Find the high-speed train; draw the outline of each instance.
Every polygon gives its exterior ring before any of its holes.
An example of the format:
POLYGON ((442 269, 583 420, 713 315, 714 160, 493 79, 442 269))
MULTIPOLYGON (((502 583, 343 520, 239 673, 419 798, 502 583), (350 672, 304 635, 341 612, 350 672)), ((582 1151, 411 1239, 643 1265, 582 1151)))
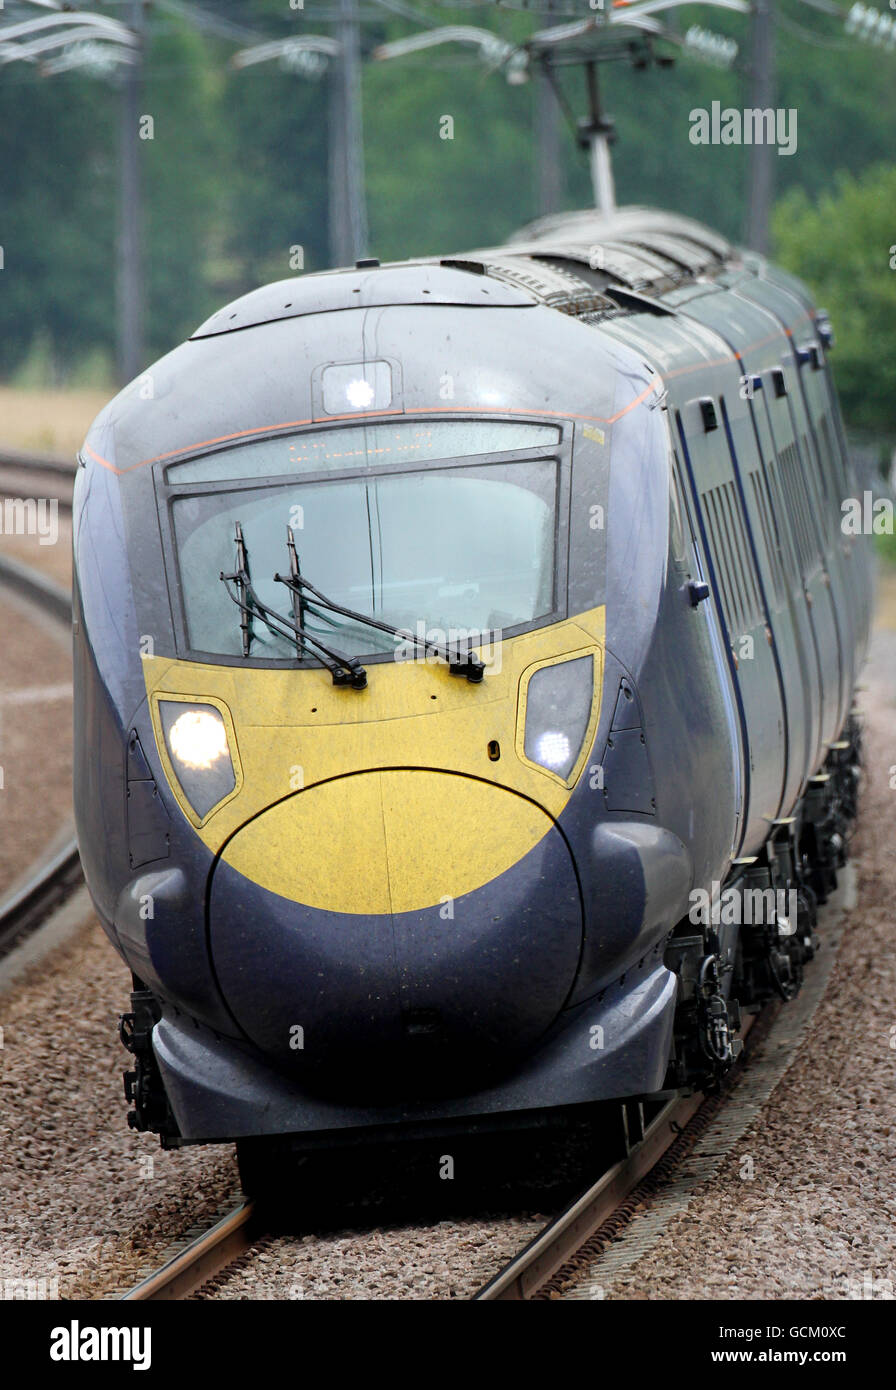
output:
POLYGON ((815 916, 845 858, 861 763, 853 694, 869 635, 873 580, 868 542, 841 529, 842 504, 857 493, 828 361, 832 328, 799 282, 688 218, 635 208, 546 219, 496 249, 293 277, 228 304, 124 390, 98 416, 81 451, 74 505, 76 815, 84 872, 103 927, 135 977, 120 1035, 135 1060, 125 1079, 133 1128, 158 1132, 165 1147, 235 1139, 242 1156, 272 1147, 444 1132, 712 1084, 737 1055, 739 1010, 797 990, 814 943, 815 916))

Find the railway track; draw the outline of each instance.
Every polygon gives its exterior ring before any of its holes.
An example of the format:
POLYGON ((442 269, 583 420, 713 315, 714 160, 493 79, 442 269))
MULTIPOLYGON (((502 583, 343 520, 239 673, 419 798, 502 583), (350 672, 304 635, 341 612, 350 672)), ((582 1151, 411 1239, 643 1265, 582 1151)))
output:
POLYGON ((0 903, 0 958, 8 954, 27 936, 37 929, 84 881, 76 839, 71 833, 61 847, 51 851, 40 860, 0 903))
MULTIPOLYGON (((474 1295, 474 1301, 516 1301, 532 1299, 544 1291, 546 1285, 607 1223, 625 1221, 631 1196, 644 1180, 654 1173, 675 1144, 687 1147, 692 1136, 690 1128, 699 1130, 701 1113, 708 1105, 713 1114, 718 1101, 697 1093, 663 1103, 649 1120, 645 1120, 643 1106, 631 1104, 626 1107, 629 1136, 638 1130, 626 1156, 605 1170, 593 1185, 578 1195, 474 1295)), ((124 1301, 166 1301, 184 1299, 218 1277, 272 1231, 256 1203, 246 1199, 211 1227, 193 1236, 153 1272, 121 1296, 124 1301)), ((756 1019, 746 1015, 741 1035, 748 1035, 756 1019)))
MULTIPOLYGON (((627 1204, 638 1186, 659 1168, 664 1158, 676 1144, 687 1145, 691 1137, 689 1127, 697 1129, 705 1107, 715 1109, 715 1097, 708 1099, 702 1092, 669 1100, 643 1128, 643 1133, 624 1158, 606 1170, 594 1184, 576 1198, 475 1295, 475 1301, 520 1301, 534 1298, 563 1269, 602 1228, 628 1216, 627 1204)), ((741 1037, 749 1035, 758 1016, 746 1014, 742 1020, 741 1037)))
POLYGON ((160 1268, 122 1295, 123 1301, 167 1301, 184 1299, 225 1269, 246 1252, 263 1231, 255 1204, 246 1199, 210 1228, 189 1241, 185 1247, 162 1264, 160 1268))
MULTIPOLYGON (((0 902, 0 957, 4 956, 40 925, 83 881, 76 839, 72 824, 64 834, 60 842, 56 842, 0 902)), ((45 576, 10 557, 0 555, 0 584, 10 588, 59 623, 70 626, 72 617, 71 595, 45 576)), ((10 455, 5 450, 0 458, 0 477, 10 455)), ((50 475, 49 463, 45 471, 50 475)))

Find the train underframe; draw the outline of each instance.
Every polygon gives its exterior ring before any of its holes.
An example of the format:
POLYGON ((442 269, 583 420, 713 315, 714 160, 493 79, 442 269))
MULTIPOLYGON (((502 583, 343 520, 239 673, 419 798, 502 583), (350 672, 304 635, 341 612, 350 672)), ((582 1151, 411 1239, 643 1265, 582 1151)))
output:
POLYGON ((810 780, 793 816, 771 826, 771 833, 758 856, 736 863, 702 931, 686 918, 674 931, 667 946, 666 963, 679 975, 680 989, 667 1086, 671 1089, 696 1088, 707 1090, 717 1085, 736 1059, 742 1046, 738 1035, 742 1011, 757 1011, 773 997, 787 1002, 800 991, 806 963, 816 954, 818 908, 837 890, 838 874, 847 861, 850 832, 856 816, 861 765, 861 726, 854 712, 846 723, 841 738, 830 747, 823 767, 810 780), (743 908, 758 902, 772 906, 758 917, 743 908))

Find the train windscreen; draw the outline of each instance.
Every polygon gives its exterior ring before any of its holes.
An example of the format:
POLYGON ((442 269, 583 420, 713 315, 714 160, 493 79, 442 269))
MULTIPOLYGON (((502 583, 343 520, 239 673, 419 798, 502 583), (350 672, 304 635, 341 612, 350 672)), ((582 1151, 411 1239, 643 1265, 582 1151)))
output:
MULTIPOLYGON (((289 619, 296 616, 291 592, 273 576, 289 572, 288 531, 291 527, 301 574, 335 603, 417 635, 438 633, 437 640, 476 640, 535 622, 554 612, 559 463, 556 457, 483 458, 496 441, 495 424, 486 423, 484 438, 470 432, 471 422, 465 422, 471 462, 456 447, 455 457, 420 469, 417 455, 389 471, 365 470, 354 476, 326 476, 329 469, 346 469, 346 451, 380 449, 397 435, 393 426, 381 437, 367 426, 365 445, 347 429, 329 431, 324 453, 310 454, 316 442, 292 440, 292 447, 314 458, 311 477, 266 475, 246 471, 210 480, 207 472, 175 480, 169 467, 169 501, 189 648, 195 652, 237 656, 243 651, 239 612, 219 575, 236 569, 236 529, 239 524, 252 585, 260 601, 289 619)), ((309 594, 301 622, 308 631, 349 657, 394 653, 397 639, 315 604, 309 594)), ((275 632, 256 614, 252 621, 251 657, 295 661, 297 648, 290 635, 275 632)), ((529 449, 554 443, 559 432, 552 426, 530 426, 529 449)), ((511 424, 515 447, 522 452, 526 426, 511 424)), ((238 450, 229 450, 228 468, 239 469, 238 450)), ((192 460, 192 467, 221 469, 207 460, 192 460)), ((373 455, 381 470, 390 467, 382 453, 373 455)))

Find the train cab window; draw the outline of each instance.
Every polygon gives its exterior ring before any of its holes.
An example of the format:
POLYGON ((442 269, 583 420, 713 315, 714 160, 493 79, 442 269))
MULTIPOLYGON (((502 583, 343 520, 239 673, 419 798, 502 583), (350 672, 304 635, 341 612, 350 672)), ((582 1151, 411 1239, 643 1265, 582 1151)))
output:
MULTIPOLYGON (((241 653, 239 614, 218 575, 234 570, 236 522, 241 524, 252 583, 261 601, 287 617, 292 614, 292 595, 274 576, 288 570, 287 525, 292 526, 302 574, 335 602, 405 630, 465 634, 500 632, 548 617, 554 612, 560 463, 555 457, 472 462, 340 478, 292 479, 176 491, 170 495, 171 522, 189 647, 196 652, 232 655, 241 653)), ((309 597, 302 625, 347 656, 368 656, 395 652, 395 638, 314 605, 309 597)), ((251 656, 295 661, 295 643, 254 621, 251 656)))
POLYGON ((553 446, 560 440, 559 426, 514 421, 466 419, 442 421, 400 421, 325 429, 317 432, 278 436, 217 451, 167 466, 167 482, 171 485, 370 469, 423 461, 465 457, 509 451, 519 452, 553 446))

